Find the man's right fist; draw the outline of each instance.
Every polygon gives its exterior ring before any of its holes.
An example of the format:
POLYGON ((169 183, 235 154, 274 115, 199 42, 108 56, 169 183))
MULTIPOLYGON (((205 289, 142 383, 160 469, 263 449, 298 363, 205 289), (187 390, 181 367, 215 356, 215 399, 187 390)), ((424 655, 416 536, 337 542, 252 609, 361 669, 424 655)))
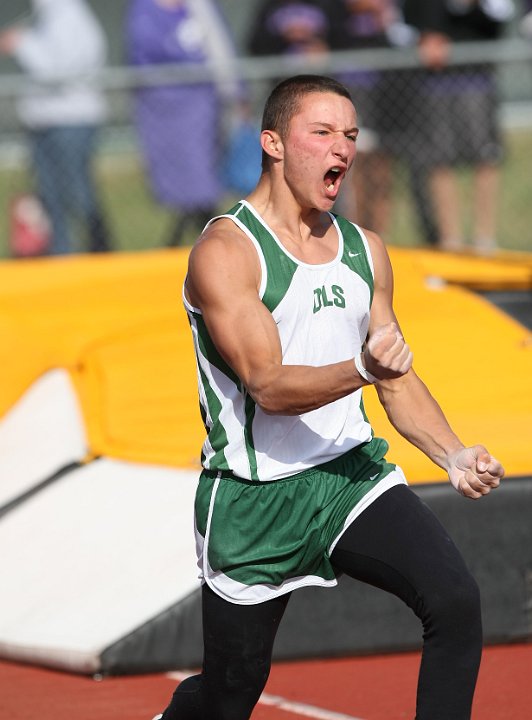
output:
POLYGON ((371 334, 362 354, 365 368, 370 373, 380 380, 398 377, 406 373, 412 365, 413 356, 398 327, 394 321, 390 323, 379 327, 371 334))

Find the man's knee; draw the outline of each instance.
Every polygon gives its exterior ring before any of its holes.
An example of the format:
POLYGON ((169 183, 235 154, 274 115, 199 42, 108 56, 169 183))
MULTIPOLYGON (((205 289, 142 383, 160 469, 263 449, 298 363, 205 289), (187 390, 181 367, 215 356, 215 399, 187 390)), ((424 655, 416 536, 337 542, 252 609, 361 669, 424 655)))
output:
POLYGON ((262 659, 252 658, 247 658, 247 662, 227 663, 226 670, 222 677, 218 674, 216 680, 206 677, 207 690, 206 695, 217 708, 217 720, 243 720, 248 718, 260 697, 269 676, 269 663, 265 663, 262 659))
POLYGON ((440 627, 447 632, 463 632, 467 627, 474 638, 480 631, 481 616, 480 593, 478 585, 474 577, 468 571, 464 571, 459 578, 438 587, 433 588, 429 598, 425 600, 424 625, 428 623, 433 626, 440 627))
POLYGON ((217 674, 214 679, 207 674, 192 676, 181 682, 174 693, 171 703, 163 715, 163 720, 248 720, 256 704, 267 681, 268 671, 261 667, 252 667, 232 666, 228 663, 225 674, 217 674))

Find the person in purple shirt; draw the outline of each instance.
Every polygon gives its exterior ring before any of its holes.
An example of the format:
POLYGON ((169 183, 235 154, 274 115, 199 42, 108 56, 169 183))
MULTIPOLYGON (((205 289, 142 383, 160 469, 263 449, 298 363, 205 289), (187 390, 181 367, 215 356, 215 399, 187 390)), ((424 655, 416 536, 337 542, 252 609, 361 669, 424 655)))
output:
MULTIPOLYGON (((187 230, 190 226, 199 231, 216 210, 223 193, 219 175, 219 147, 223 83, 214 79, 203 82, 153 85, 136 90, 134 98, 134 119, 150 186, 156 200, 162 205, 176 211, 177 220, 168 244, 175 245, 185 243, 187 230)), ((126 17, 126 41, 129 63, 138 67, 176 63, 205 65, 211 61, 219 67, 233 54, 233 45, 215 3, 204 0, 131 0, 126 17)))
POLYGON ((258 7, 249 38, 249 51, 251 55, 319 55, 325 53, 329 50, 328 40, 329 26, 328 12, 326 4, 323 0, 308 0, 304 2, 296 0, 265 0, 258 7))

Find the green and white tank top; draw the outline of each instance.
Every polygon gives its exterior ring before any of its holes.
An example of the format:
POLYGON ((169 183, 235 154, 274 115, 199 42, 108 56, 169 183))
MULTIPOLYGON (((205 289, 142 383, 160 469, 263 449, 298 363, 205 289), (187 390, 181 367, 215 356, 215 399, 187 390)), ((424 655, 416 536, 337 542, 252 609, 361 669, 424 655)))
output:
MULTIPOLYGON (((182 294, 191 326, 196 356, 200 407, 207 434, 202 450, 202 466, 208 470, 229 471, 238 477, 254 481, 271 481, 286 477, 331 460, 370 440, 374 434, 364 412, 361 389, 325 406, 297 416, 266 415, 248 393, 238 377, 221 357, 209 336, 200 310, 191 305, 182 294)), ((330 214, 338 235, 338 253, 332 261, 322 264, 307 264, 290 254, 252 206, 247 201, 241 201, 221 217, 230 218, 247 236, 257 251, 261 270, 260 298, 272 314, 277 325, 285 364, 321 366, 352 358, 360 352, 368 331, 370 310, 373 294, 373 266, 367 240, 360 228, 341 217, 330 214)))

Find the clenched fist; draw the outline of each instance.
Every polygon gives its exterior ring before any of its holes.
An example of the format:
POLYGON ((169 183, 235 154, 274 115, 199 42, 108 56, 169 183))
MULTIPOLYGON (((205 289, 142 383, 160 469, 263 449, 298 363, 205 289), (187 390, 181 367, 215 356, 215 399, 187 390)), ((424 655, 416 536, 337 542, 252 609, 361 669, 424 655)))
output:
POLYGON ((392 322, 388 324, 378 327, 371 335, 363 352, 363 362, 366 370, 378 380, 383 380, 398 377, 406 373, 411 368, 413 356, 396 323, 392 322))
POLYGON ((451 454, 448 459, 448 472, 452 485, 460 494, 476 500, 499 486, 501 479, 504 475, 504 469, 498 460, 492 457, 485 447, 481 445, 476 445, 471 447, 463 448, 451 454))

